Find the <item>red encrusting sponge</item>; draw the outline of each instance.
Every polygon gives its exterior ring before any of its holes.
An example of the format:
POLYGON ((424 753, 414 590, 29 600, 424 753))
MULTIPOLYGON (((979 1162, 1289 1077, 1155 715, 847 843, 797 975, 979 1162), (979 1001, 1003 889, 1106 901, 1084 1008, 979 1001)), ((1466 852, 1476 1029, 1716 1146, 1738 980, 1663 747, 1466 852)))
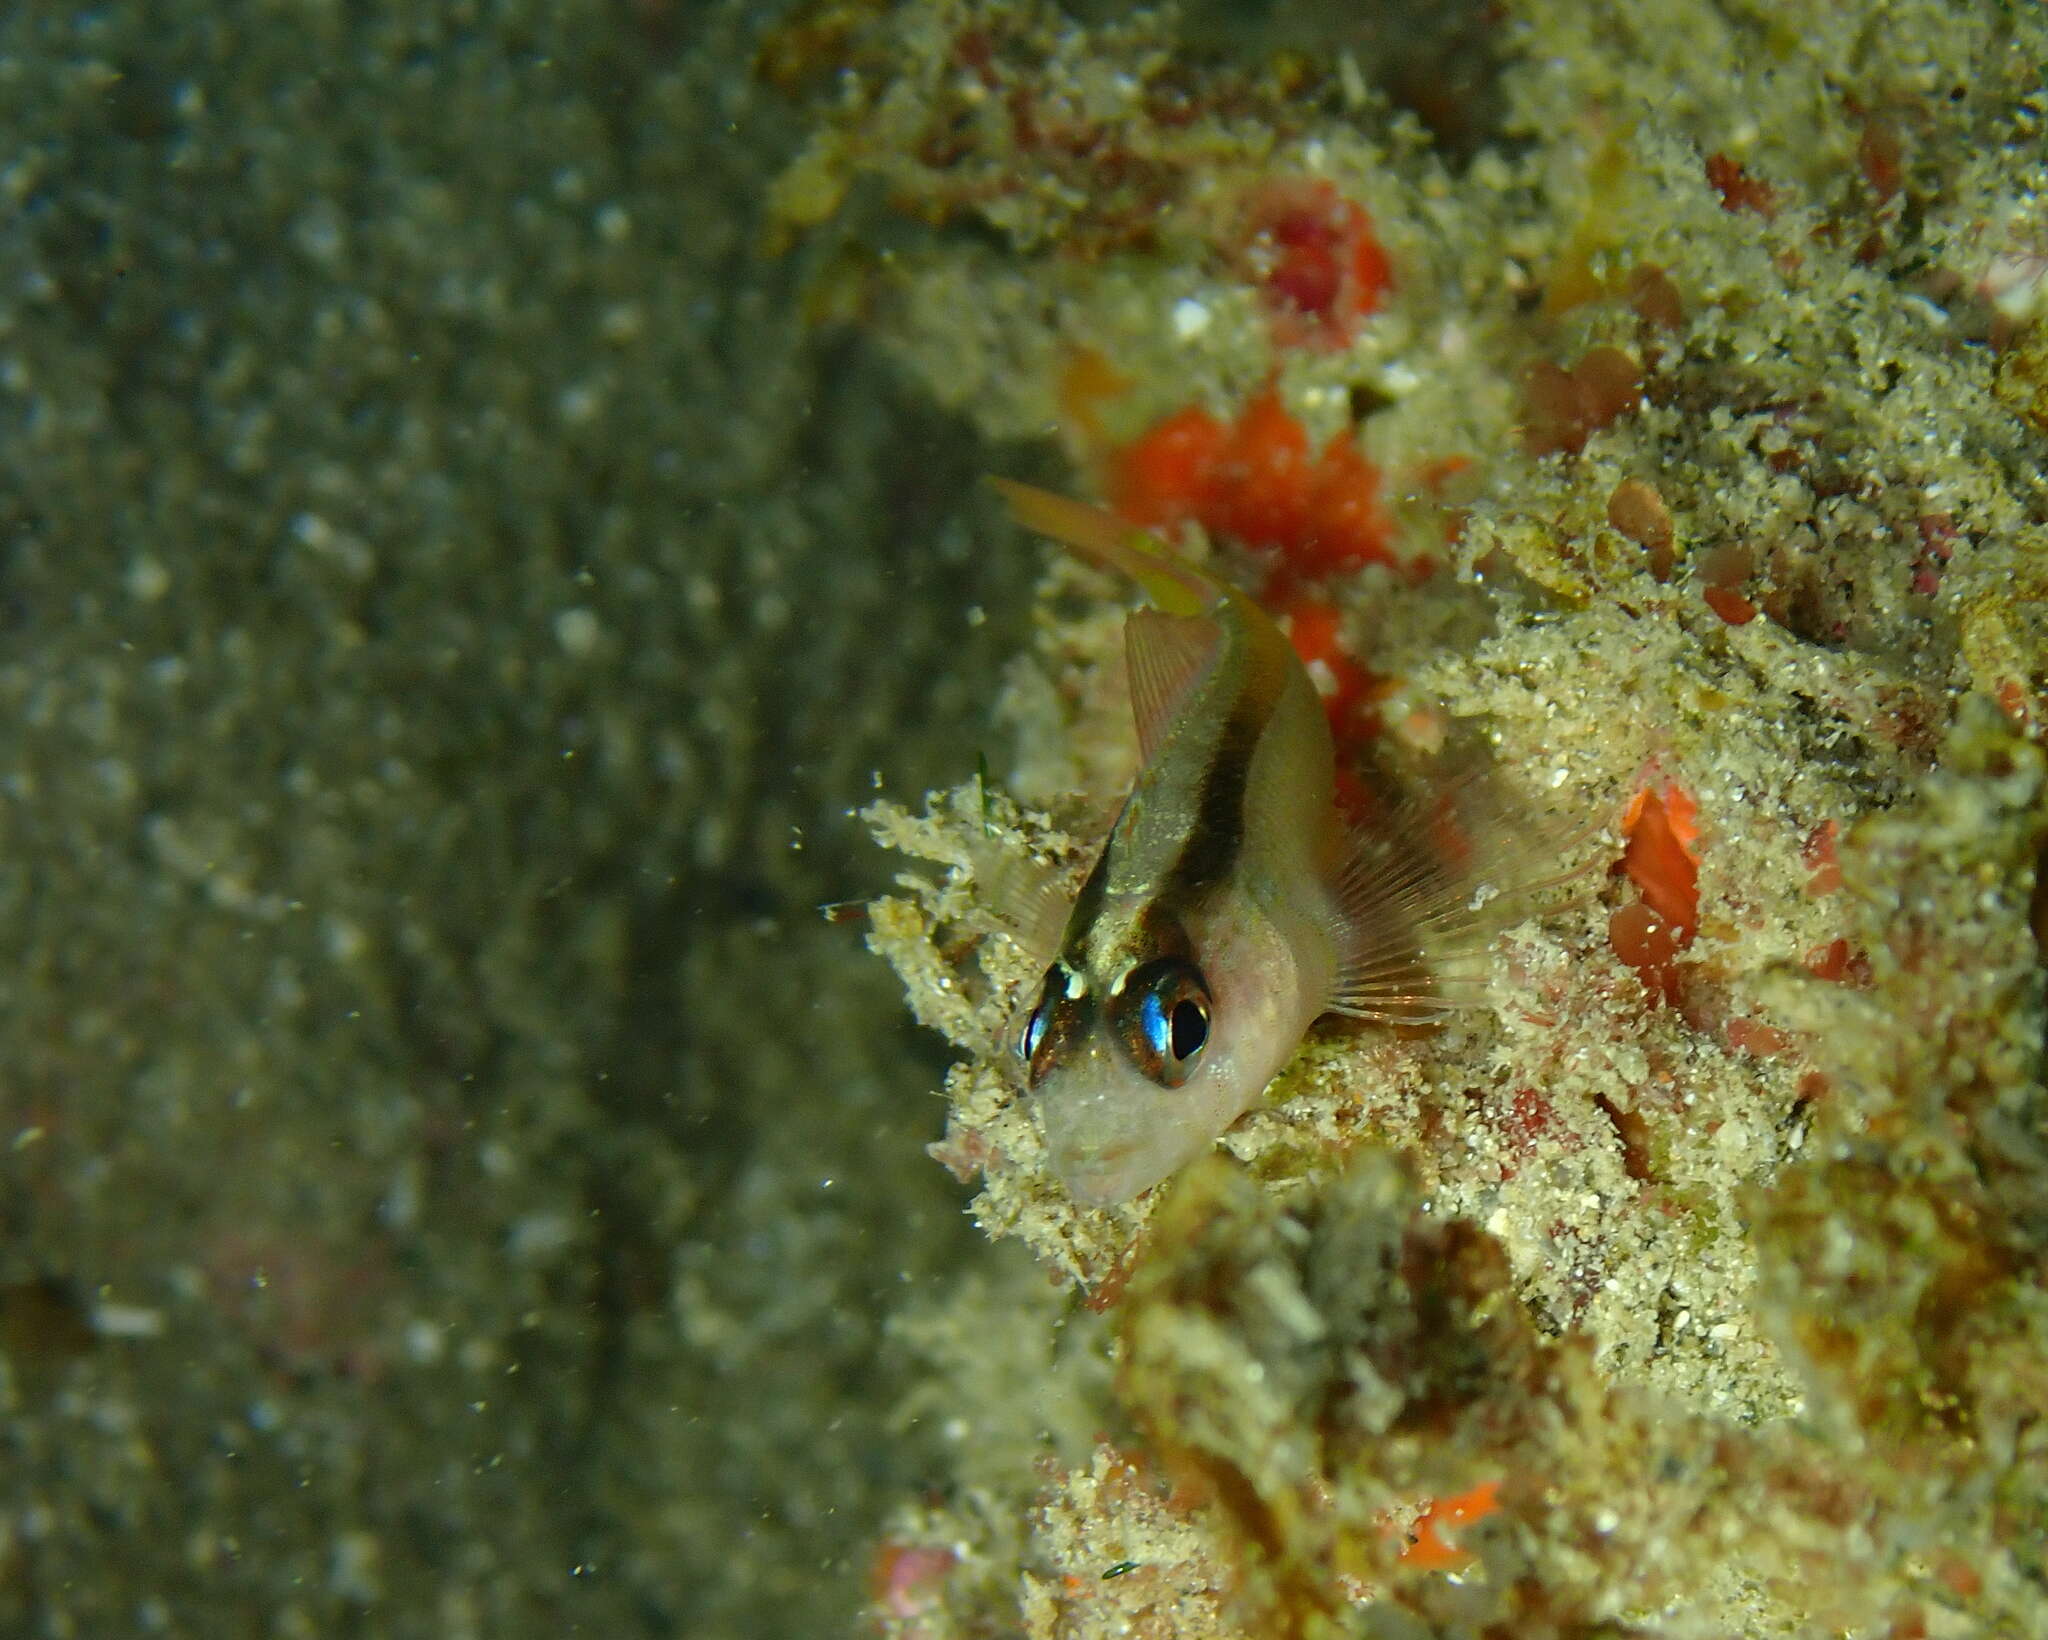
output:
POLYGON ((1614 912, 1609 921, 1610 942, 1621 960, 1639 971, 1652 998, 1676 1002, 1675 956, 1695 938, 1699 923, 1697 801, 1681 787, 1668 781, 1660 788, 1648 784, 1635 796, 1622 822, 1627 842, 1620 868, 1640 892, 1637 901, 1614 912))
POLYGON ((1122 516, 1145 527, 1166 527, 1192 518, 1208 532, 1279 553, 1284 569, 1297 578, 1319 577, 1373 563, 1394 564, 1390 546, 1394 528, 1380 501, 1380 475, 1348 431, 1339 431, 1318 451, 1313 451, 1306 431, 1270 386, 1255 395, 1232 424, 1199 407, 1185 408, 1156 423, 1111 461, 1111 503, 1122 516))
POLYGON ((1274 317, 1274 341, 1281 346, 1340 347, 1348 343, 1358 322, 1377 310, 1393 285, 1392 266, 1364 209, 1345 197, 1327 180, 1291 178, 1268 182, 1253 192, 1246 205, 1249 228, 1244 255, 1274 317))

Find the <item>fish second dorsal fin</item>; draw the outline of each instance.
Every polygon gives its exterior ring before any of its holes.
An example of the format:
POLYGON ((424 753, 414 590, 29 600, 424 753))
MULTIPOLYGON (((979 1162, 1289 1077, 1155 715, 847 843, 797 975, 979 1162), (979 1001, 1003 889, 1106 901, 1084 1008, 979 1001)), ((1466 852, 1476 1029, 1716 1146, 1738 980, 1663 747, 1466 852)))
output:
POLYGON ((1141 607, 1126 618, 1125 639, 1129 686, 1143 760, 1153 760, 1168 728, 1215 659, 1221 642, 1216 622, 1200 616, 1174 616, 1141 607))

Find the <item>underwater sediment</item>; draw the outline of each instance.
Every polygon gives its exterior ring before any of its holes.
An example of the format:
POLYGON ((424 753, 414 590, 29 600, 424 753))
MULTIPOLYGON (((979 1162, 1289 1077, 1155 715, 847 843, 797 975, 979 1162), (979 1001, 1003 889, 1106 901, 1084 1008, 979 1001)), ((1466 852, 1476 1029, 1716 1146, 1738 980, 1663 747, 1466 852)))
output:
MULTIPOLYGON (((871 939, 957 1053, 937 1159, 975 1189, 974 1218, 1053 1278, 1004 1264, 896 1320, 930 1365, 903 1419, 949 1426, 956 1455, 876 1549, 874 1615, 893 1635, 2032 1635, 2048 1622, 2048 1096, 2042 1087, 2048 545, 2041 360, 2048 331, 2048 23, 2029 7, 1518 4, 1460 14, 1419 62, 1375 26, 1281 6, 1251 35, 1193 11, 1082 23, 1049 7, 927 3, 813 10, 770 60, 791 85, 817 84, 818 128, 773 195, 791 241, 839 238, 819 299, 877 333, 908 374, 995 440, 1055 439, 1016 458, 1255 590, 1318 681, 1341 753, 1362 771, 1425 765, 1446 746, 1479 743, 1579 888, 1496 942, 1489 1006, 1427 1033, 1323 1024, 1213 1155, 1130 1203, 1082 1208, 1054 1177, 1012 1054, 1042 972, 1001 915, 1002 854, 1077 885, 1136 758, 1121 651, 1124 588, 1063 563, 1042 584, 1036 635, 995 709, 1009 753, 921 806, 871 809, 878 837, 918 863, 872 911, 871 939)), ((989 551, 1032 551, 991 521, 989 551)))

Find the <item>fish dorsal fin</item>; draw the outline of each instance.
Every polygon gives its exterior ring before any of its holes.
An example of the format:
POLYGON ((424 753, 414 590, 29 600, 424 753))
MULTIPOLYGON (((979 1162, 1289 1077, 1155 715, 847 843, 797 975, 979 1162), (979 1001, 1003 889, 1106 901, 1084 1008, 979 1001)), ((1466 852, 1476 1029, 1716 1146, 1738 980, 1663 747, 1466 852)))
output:
POLYGON ((1158 536, 1128 525, 1108 512, 1035 487, 999 478, 990 479, 1020 523, 1058 541, 1091 564, 1129 576, 1141 586, 1155 606, 1171 615, 1192 616, 1213 612, 1232 597, 1227 587, 1204 571, 1179 559, 1158 536))
POLYGON ((1134 610, 1126 620, 1125 639, 1130 692, 1143 760, 1152 761, 1170 726, 1216 658, 1221 636, 1215 622, 1204 617, 1167 615, 1151 608, 1134 610))
POLYGON ((1385 1023, 1416 1023, 1484 1004, 1488 974, 1487 949, 1494 936, 1537 909, 1537 896, 1572 875, 1558 873, 1555 860, 1566 834, 1555 826, 1516 818, 1498 781, 1490 772, 1470 770, 1423 786, 1356 828, 1335 884, 1338 969, 1326 1011, 1385 1023))

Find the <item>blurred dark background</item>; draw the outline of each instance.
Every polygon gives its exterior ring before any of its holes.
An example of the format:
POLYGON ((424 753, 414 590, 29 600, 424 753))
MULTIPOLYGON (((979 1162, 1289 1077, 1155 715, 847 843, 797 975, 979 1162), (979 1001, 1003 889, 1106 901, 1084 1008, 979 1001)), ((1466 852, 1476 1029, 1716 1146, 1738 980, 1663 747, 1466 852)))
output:
POLYGON ((809 248, 761 253, 761 191, 801 138, 801 113, 751 74, 761 6, 514 0, 488 6, 11 8, 0 21, 0 1380, 0 1631, 20 1634, 741 1635, 839 1631, 850 1622, 879 1513, 925 1473, 917 1438, 884 1427, 898 1384, 881 1317, 971 1248, 957 1189, 920 1151, 938 1129, 939 1049, 906 1021, 892 980, 815 906, 876 889, 890 870, 846 814, 883 779, 906 798, 971 770, 1001 658, 1016 645, 1034 560, 989 558, 966 518, 983 452, 891 377, 858 335, 804 323, 809 248))

